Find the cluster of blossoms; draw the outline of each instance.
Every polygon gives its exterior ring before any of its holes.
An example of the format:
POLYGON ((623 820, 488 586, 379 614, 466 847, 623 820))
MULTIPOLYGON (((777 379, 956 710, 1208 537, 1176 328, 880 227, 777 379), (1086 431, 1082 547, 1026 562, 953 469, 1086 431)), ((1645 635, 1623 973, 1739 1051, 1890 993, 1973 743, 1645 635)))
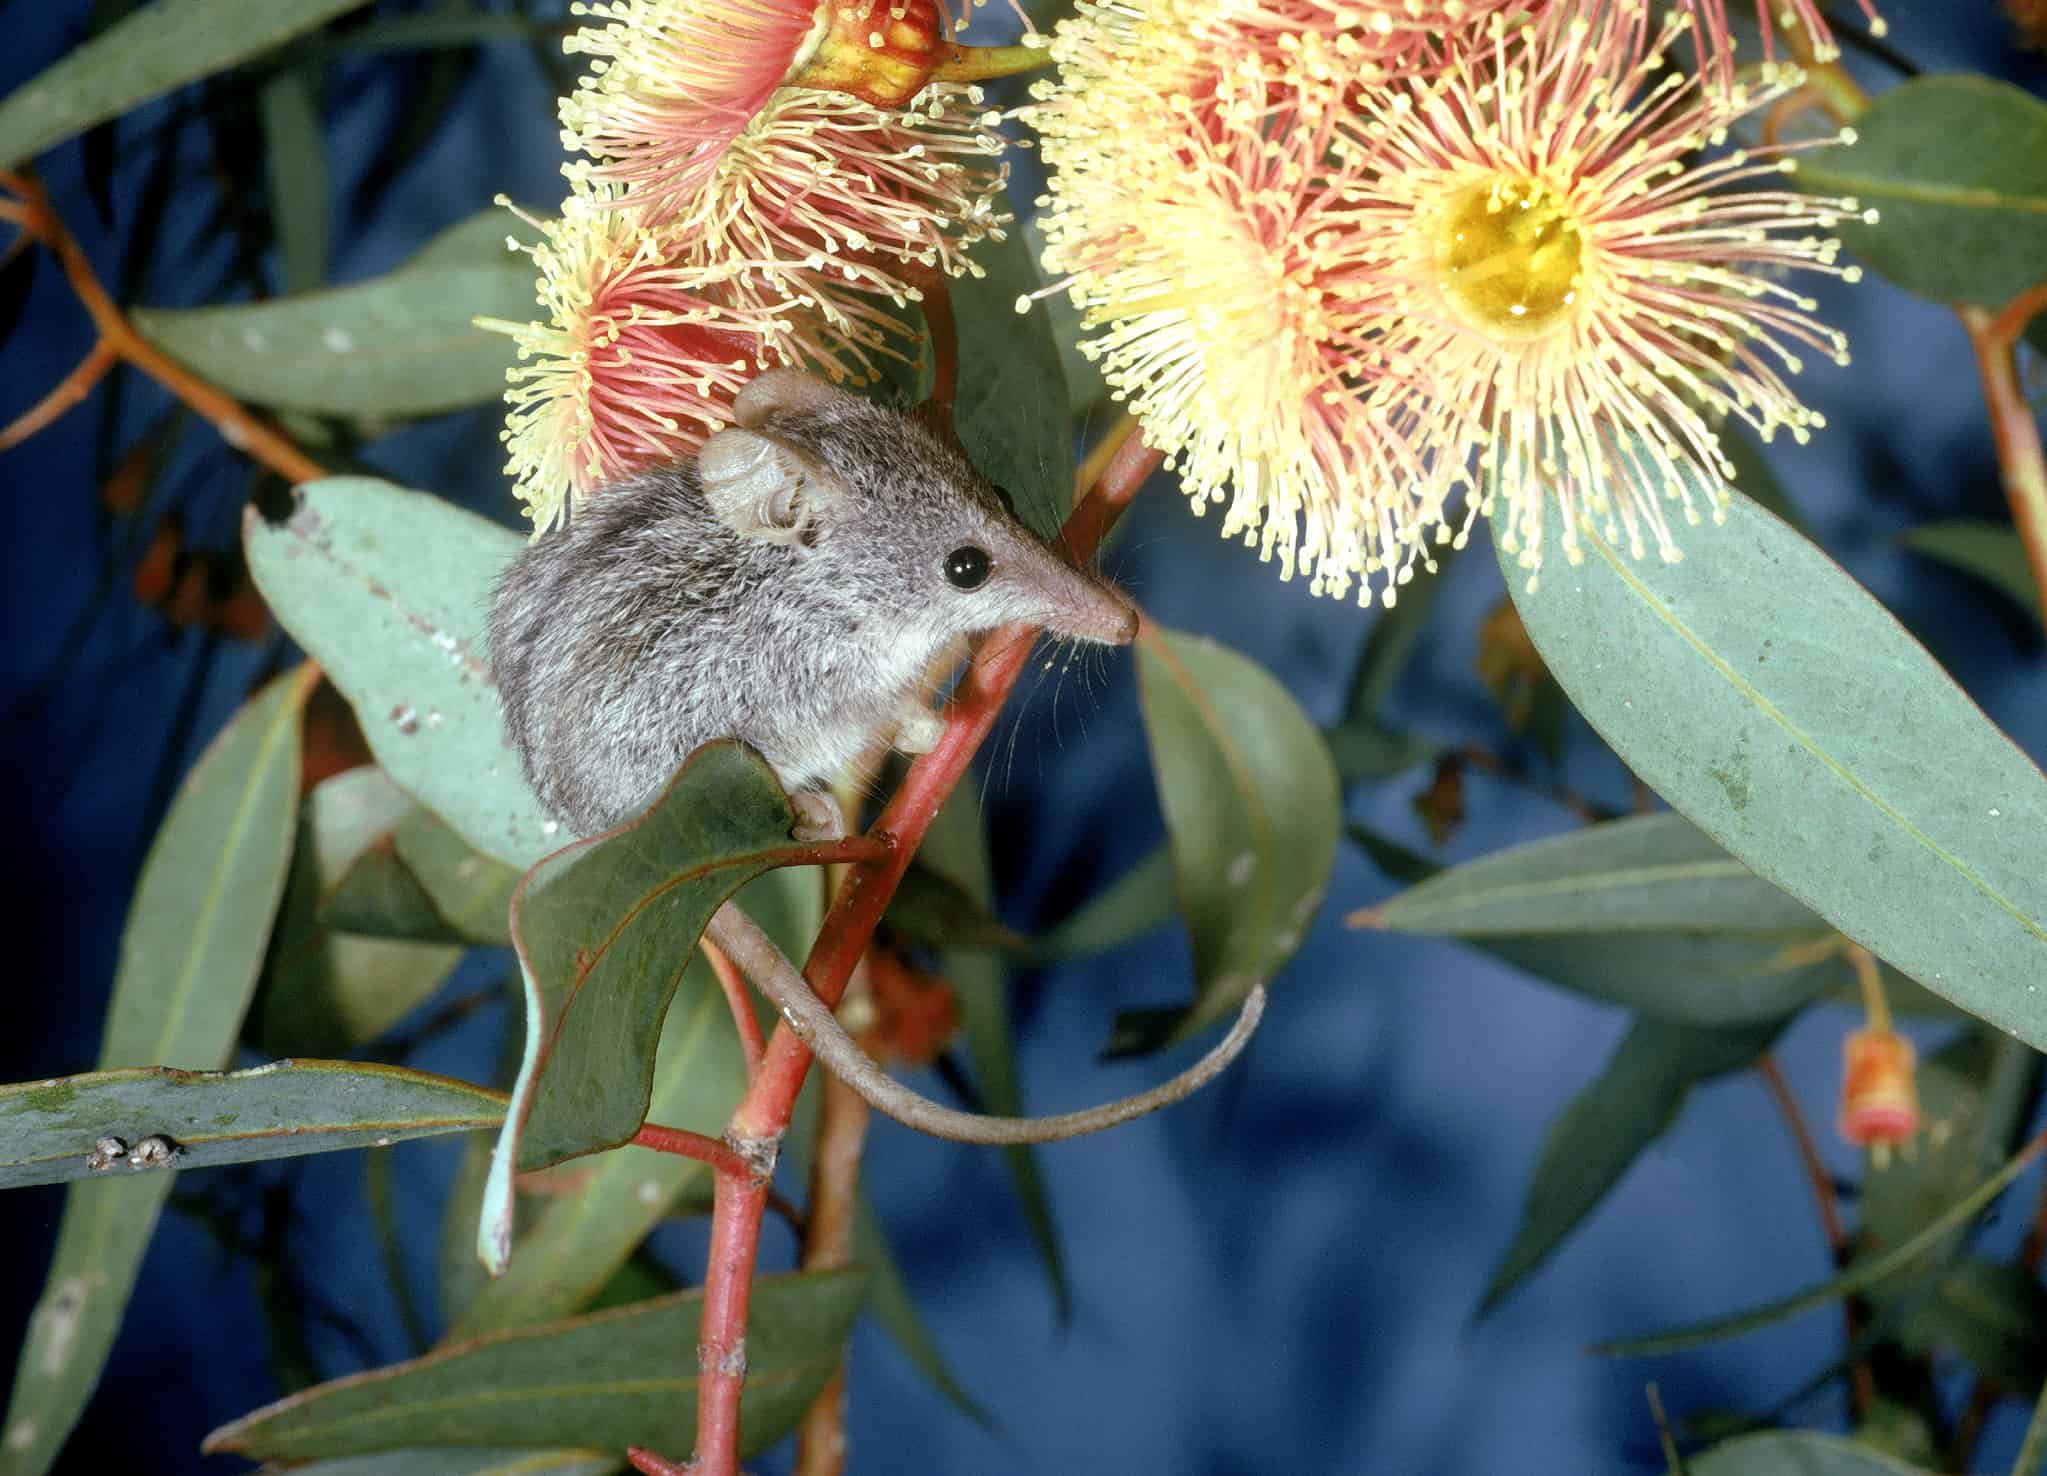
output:
POLYGON ((932 274, 969 272, 965 248, 1003 228, 1001 147, 972 78, 1001 69, 948 39, 946 22, 931 0, 590 0, 571 8, 587 22, 564 46, 587 59, 587 73, 560 108, 571 193, 532 250, 545 322, 487 324, 515 335, 520 361, 507 394, 508 470, 539 532, 564 520, 575 504, 618 477, 692 452, 726 420, 734 393, 763 368, 801 365, 856 384, 876 378, 879 357, 902 358, 912 327, 901 314, 932 274))
MULTIPOLYGON (((1083 312, 1087 352, 1179 471, 1196 511, 1221 504, 1223 525, 1323 593, 1386 597, 1500 499, 1523 567, 1539 567, 1548 498, 1560 505, 1565 555, 1579 558, 1579 529, 1676 559, 1667 513, 1720 512, 1732 472, 1717 435, 1726 417, 1801 439, 1820 422, 1786 384, 1808 350, 1845 363, 1846 342, 1811 318, 1816 304, 1783 281, 1787 267, 1853 277, 1825 230, 1860 206, 1789 189, 1798 143, 1730 147, 1730 130, 1801 86, 1798 71, 1771 58, 1738 70, 1723 0, 1688 0, 1659 20, 1644 0, 1085 0, 1053 39, 1058 80, 1039 84, 1029 109, 1050 173, 1041 206, 1046 266, 1083 312), (1680 70, 1671 51, 1690 32, 1697 66, 1680 70)), ((1791 0, 1780 18, 1818 56, 1833 45, 1814 6, 1791 0)))

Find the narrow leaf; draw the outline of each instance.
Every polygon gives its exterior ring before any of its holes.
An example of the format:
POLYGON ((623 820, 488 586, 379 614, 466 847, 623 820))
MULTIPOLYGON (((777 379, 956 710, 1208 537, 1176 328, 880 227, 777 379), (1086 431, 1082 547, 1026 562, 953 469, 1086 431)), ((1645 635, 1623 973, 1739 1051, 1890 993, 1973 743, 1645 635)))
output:
POLYGON ((1171 921, 1176 905, 1172 859, 1169 848, 1162 844, 1101 891, 1039 937, 1033 949, 1036 957, 1048 959, 1074 958, 1107 951, 1171 921))
POLYGON ((129 1068, 0 1087, 0 1188, 98 1178, 123 1178, 168 1167, 180 1170, 362 1147, 499 1125, 504 1112, 504 1095, 460 1081, 397 1067, 327 1061, 284 1061, 237 1072, 196 1072, 162 1068, 129 1068), (130 1150, 152 1137, 164 1140, 173 1156, 161 1161, 132 1162, 127 1156, 96 1157, 94 1144, 110 1136, 130 1150))
POLYGON ((1035 290, 1042 281, 1022 236, 1012 232, 1004 239, 977 243, 970 258, 971 275, 949 286, 959 340, 960 378, 955 407, 955 427, 979 470, 1010 493, 1018 517, 1048 539, 1056 534, 1071 507, 1073 462, 1064 373, 1048 317, 1042 312, 1016 313, 1017 298, 1035 290))
POLYGON ((1774 1024, 1735 1030, 1708 1030, 1639 1019, 1618 1047, 1599 1078, 1579 1093, 1548 1128, 1515 1238, 1494 1274, 1478 1313, 1482 1317, 1549 1257, 1606 1196, 1637 1158, 1674 1123, 1692 1086, 1703 1079, 1746 1066, 1767 1047, 1781 1026, 1774 1024))
MULTIPOLYGON (((2037 1046, 2047 1043, 2047 886, 2036 843, 2047 827, 2047 781, 1885 610, 1814 546, 1749 500, 1734 499, 1724 526, 1692 529, 1682 563, 1633 562, 1589 528, 1579 530, 1587 559, 1576 569, 1558 559, 1533 592, 1518 575, 1508 580, 1531 637, 1577 707, 1634 771, 1737 858, 1934 991, 2037 1046)), ((1562 546, 1561 514, 1550 504, 1548 547, 1562 546)))
POLYGON ((570 838, 540 808, 507 741, 485 654, 483 629, 496 577, 520 546, 519 536, 428 495, 365 479, 336 478, 303 487, 291 518, 273 525, 251 512, 243 526, 251 575, 281 622, 313 656, 352 704, 383 771, 483 853, 522 870, 570 838))
POLYGON ((2042 616, 2040 598, 2017 529, 2007 525, 1961 520, 1924 524, 1907 532, 1901 540, 1905 548, 1980 578, 2039 620, 2042 616))
MULTIPOLYGON (((232 1452, 252 1459, 294 1462, 422 1446, 498 1446, 618 1450, 634 1445, 683 1452, 694 1446, 700 1290, 578 1318, 469 1340, 408 1361, 324 1384, 261 1409, 214 1432, 205 1443, 207 1453, 232 1452)), ((760 1277, 753 1286, 747 1330, 748 1377, 741 1413, 741 1453, 752 1456, 791 1429, 833 1369, 864 1290, 863 1273, 833 1273, 760 1277)))
POLYGON ((1857 142, 1801 156, 1796 178, 1803 189, 1830 195, 1847 195, 1880 213, 1875 226, 1844 218, 1836 229, 1846 247, 1900 287, 1926 298, 1999 307, 2041 281, 2047 254, 2047 104, 2008 83, 1977 76, 1929 76, 1911 80, 1882 94, 1856 123, 1857 142))
MULTIPOLYGON (((275 680, 239 711, 186 777, 146 857, 126 923, 100 1060, 102 1069, 160 1063, 209 1070, 225 1063, 236 1039, 262 960, 289 861, 298 783, 301 715, 316 674, 304 667, 275 680)), ((172 1175, 160 1173, 116 1183, 82 1185, 68 1191, 52 1267, 23 1345, 6 1418, 0 1422, 0 1474, 34 1476, 47 1471, 90 1397, 115 1334, 172 1175)))
POLYGON ((1167 829, 1180 910, 1193 937, 1197 976, 1196 997, 1180 1039, 1232 1014, 1254 985, 1270 979, 1296 951, 1324 896, 1341 822, 1341 794, 1336 770, 1318 731, 1279 683, 1255 663, 1211 641, 1145 626, 1138 639, 1140 692, 1167 829))
POLYGON ((578 1450, 536 1451, 507 1448, 473 1448, 453 1447, 386 1451, 372 1455, 319 1461, 291 1468, 294 1476, 608 1476, 624 1467, 623 1457, 578 1450))
POLYGON ((286 294, 308 293, 321 285, 327 276, 331 231, 330 181, 319 101, 320 73, 315 67, 299 66, 277 72, 258 90, 258 113, 262 129, 269 205, 283 265, 283 284, 286 294))
POLYGON ((732 742, 698 749, 648 812, 612 832, 568 847, 536 865, 513 900, 513 930, 526 987, 526 1047, 508 1118, 494 1158, 479 1235, 479 1253, 495 1275, 509 1255, 512 1175, 627 1142, 646 1119, 662 1022, 708 918, 739 886, 775 866, 800 863, 804 851, 789 841, 795 816, 772 772, 758 755, 732 742))
MULTIPOLYGON (((465 217, 440 231, 409 257, 401 270, 434 267, 520 264, 528 259, 514 254, 513 240, 529 247, 541 241, 541 233, 527 221, 546 217, 547 211, 528 208, 516 209, 494 206, 465 217)), ((501 17, 476 17, 476 19, 505 19, 501 17)), ((432 19, 436 17, 416 17, 411 19, 432 19)))
POLYGON ((0 100, 0 166, 13 167, 61 141, 191 81, 225 69, 276 46, 362 4, 364 0, 268 0, 254 7, 245 0, 156 0, 70 52, 31 81, 0 100))
POLYGON ((994 948, 1013 953, 1027 951, 1030 941, 1001 923, 983 904, 958 883, 920 859, 911 863, 890 903, 885 918, 889 926, 910 940, 941 948, 994 948))
POLYGON ((853 1261, 870 1275, 866 1309, 919 1372, 953 1406, 985 1426, 990 1424, 990 1416, 957 1379, 923 1319, 871 1203, 863 1194, 859 1200, 853 1230, 853 1261))
POLYGON ((195 308, 135 309, 131 321, 144 338, 206 379, 246 402, 282 409, 348 416, 383 417, 420 416, 492 401, 500 395, 516 354, 509 336, 474 326, 476 316, 524 321, 534 314, 533 265, 522 256, 497 263, 403 267, 373 281, 259 302, 195 308))

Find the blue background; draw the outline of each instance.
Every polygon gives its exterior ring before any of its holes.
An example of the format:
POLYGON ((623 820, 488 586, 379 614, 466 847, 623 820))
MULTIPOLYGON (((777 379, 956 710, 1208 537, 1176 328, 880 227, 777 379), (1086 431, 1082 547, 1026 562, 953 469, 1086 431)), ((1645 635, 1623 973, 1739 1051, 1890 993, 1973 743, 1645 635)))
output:
MULTIPOLYGON (((1062 1327, 998 1155, 876 1126, 867 1179, 940 1346, 998 1425, 982 1428, 953 1410, 865 1325, 851 1351, 852 1470, 866 1472, 1619 1472, 1660 1469, 1641 1385, 1655 1377, 1674 1414, 1768 1407, 1839 1353, 1839 1317, 1816 1312, 1735 1344, 1652 1362, 1595 1361, 1582 1346, 1751 1304, 1824 1278, 1830 1264, 1789 1141, 1753 1074, 1709 1085, 1562 1253, 1483 1324, 1472 1313, 1515 1225, 1546 1122, 1602 1066, 1626 1019, 1448 944, 1345 932, 1340 915, 1392 890, 1361 856, 1345 851, 1318 927, 1278 984, 1263 1033, 1232 1077, 1186 1107, 1041 1154, 1073 1284, 1074 1316, 1062 1327)), ((178 631, 122 594, 135 549, 97 506, 95 472, 163 403, 143 386, 105 443, 97 400, 1 460, 0 810, 18 830, 13 882, 1 892, 12 954, 0 1080, 89 1068, 129 890, 175 781, 278 652, 178 631)), ((2047 672, 2037 631, 1980 586, 1898 551, 1899 530, 1938 516, 2003 517, 1974 366, 1954 317, 1873 280, 1822 289, 1825 316, 1851 333, 1853 368, 1809 367, 1799 387, 1831 424, 1808 449, 1773 449, 1774 467, 1826 547, 1910 624, 2022 747, 2047 757, 2047 672)), ((61 1465, 68 1471, 231 1469, 195 1455, 206 1430, 276 1395, 250 1263, 174 1212, 165 1216, 98 1397, 61 1465)), ((491 49, 434 143, 389 177, 372 178, 408 63, 386 58, 332 69, 326 113, 337 178, 336 279, 373 276, 501 190, 542 204, 559 194, 551 85, 517 47, 491 49)), ((1021 705, 1015 761, 986 784, 1005 917, 1023 928, 1053 920, 1154 845, 1160 833, 1126 652, 1090 693, 1045 685, 1021 705)), ((1373 615, 1284 586, 1159 485, 1139 503, 1110 567, 1159 621, 1215 636, 1272 667, 1318 721, 1332 721, 1373 615)), ((290 1260, 328 1317, 309 1332, 326 1375, 408 1353, 362 1199, 360 1158, 336 1156, 182 1181, 230 1205, 242 1234, 262 1229, 266 1188, 291 1187, 290 1260)), ((1174 1062, 1097 1063, 1112 1015, 1184 988, 1188 948, 1165 930, 1113 955, 1018 979, 1019 1068, 1033 1110, 1061 1110, 1140 1088, 1174 1062)), ((1482 554, 1458 561, 1395 711, 1416 729, 1450 741, 1509 741, 1472 667, 1478 624, 1502 594, 1497 566, 1482 554)), ((509 514, 491 409, 395 432, 368 454, 388 475, 509 514)), ((2040 59, 2016 54, 1989 0, 1891 0, 1892 41, 1934 69, 1978 68, 2043 89, 2040 59)), ((0 419, 32 402, 91 346, 83 314, 45 262, 0 376, 0 419)), ((60 1190, 10 1193, 0 1220, 0 1348, 18 1344, 56 1231, 60 1190)), ((206 432, 190 435, 163 489, 197 543, 229 546, 246 486, 245 467, 206 432)), ((191 302, 217 274, 210 187, 178 197, 139 300, 191 302)), ((1467 825, 1437 859, 1464 859, 1574 824, 1562 808, 1473 773, 1467 825)), ((94 219, 74 143, 40 161, 45 180, 102 273, 115 279, 141 173, 132 155, 117 175, 115 227, 94 219)), ((407 1267, 426 1289, 453 1144, 395 1148, 407 1267)), ((1819 1008, 1785 1037, 1780 1058, 1815 1122, 1829 1122, 1846 1010, 1819 1008)), ((13 0, 0 92, 37 72, 73 42, 88 6, 13 0)), ((486 1075, 508 1019, 492 1009, 414 1060, 427 1068, 486 1075)), ((1351 793, 1352 816, 1425 848, 1410 802, 1425 771, 1351 793)), ((1574 721, 1565 773, 1572 785, 1619 809, 1630 799, 1625 771, 1574 721)), ((2024 1411, 2008 1404, 1982 1449, 1983 1470, 2008 1466, 2024 1411)), ((1807 1424, 1841 1419, 1834 1389, 1792 1412, 1807 1424)), ((2016 1209, 1985 1232, 1993 1247, 2016 1243, 2016 1209)), ((1853 1155, 1825 1134, 1837 1171, 1853 1172, 1853 1155)), ((693 1273, 700 1242, 667 1246, 693 1273)), ((122 128, 139 139, 163 104, 122 128)))

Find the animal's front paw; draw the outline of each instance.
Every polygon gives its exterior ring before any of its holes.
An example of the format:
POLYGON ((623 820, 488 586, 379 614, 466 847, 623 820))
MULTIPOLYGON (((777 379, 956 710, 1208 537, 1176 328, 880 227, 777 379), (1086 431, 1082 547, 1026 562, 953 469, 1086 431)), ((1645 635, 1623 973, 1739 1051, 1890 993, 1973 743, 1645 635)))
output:
POLYGON ((829 794, 807 790, 800 790, 789 795, 797 819, 791 830, 792 838, 801 843, 814 843, 841 840, 845 835, 844 818, 837 804, 829 794))
POLYGON ((933 750, 945 730, 945 724, 938 716, 920 703, 912 702, 904 707, 899 717, 897 731, 892 745, 897 751, 907 754, 921 754, 933 750))

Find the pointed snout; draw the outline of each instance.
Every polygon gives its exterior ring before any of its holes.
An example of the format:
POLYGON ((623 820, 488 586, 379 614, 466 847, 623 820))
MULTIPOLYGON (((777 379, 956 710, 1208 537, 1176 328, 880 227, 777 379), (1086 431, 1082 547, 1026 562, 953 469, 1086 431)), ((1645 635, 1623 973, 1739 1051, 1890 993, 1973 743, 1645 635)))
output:
POLYGON ((1045 622, 1045 628, 1054 635, 1113 645, 1128 644, 1136 637, 1140 616, 1132 602, 1113 586, 1085 572, 1074 570, 1064 598, 1056 602, 1054 616, 1045 622))

